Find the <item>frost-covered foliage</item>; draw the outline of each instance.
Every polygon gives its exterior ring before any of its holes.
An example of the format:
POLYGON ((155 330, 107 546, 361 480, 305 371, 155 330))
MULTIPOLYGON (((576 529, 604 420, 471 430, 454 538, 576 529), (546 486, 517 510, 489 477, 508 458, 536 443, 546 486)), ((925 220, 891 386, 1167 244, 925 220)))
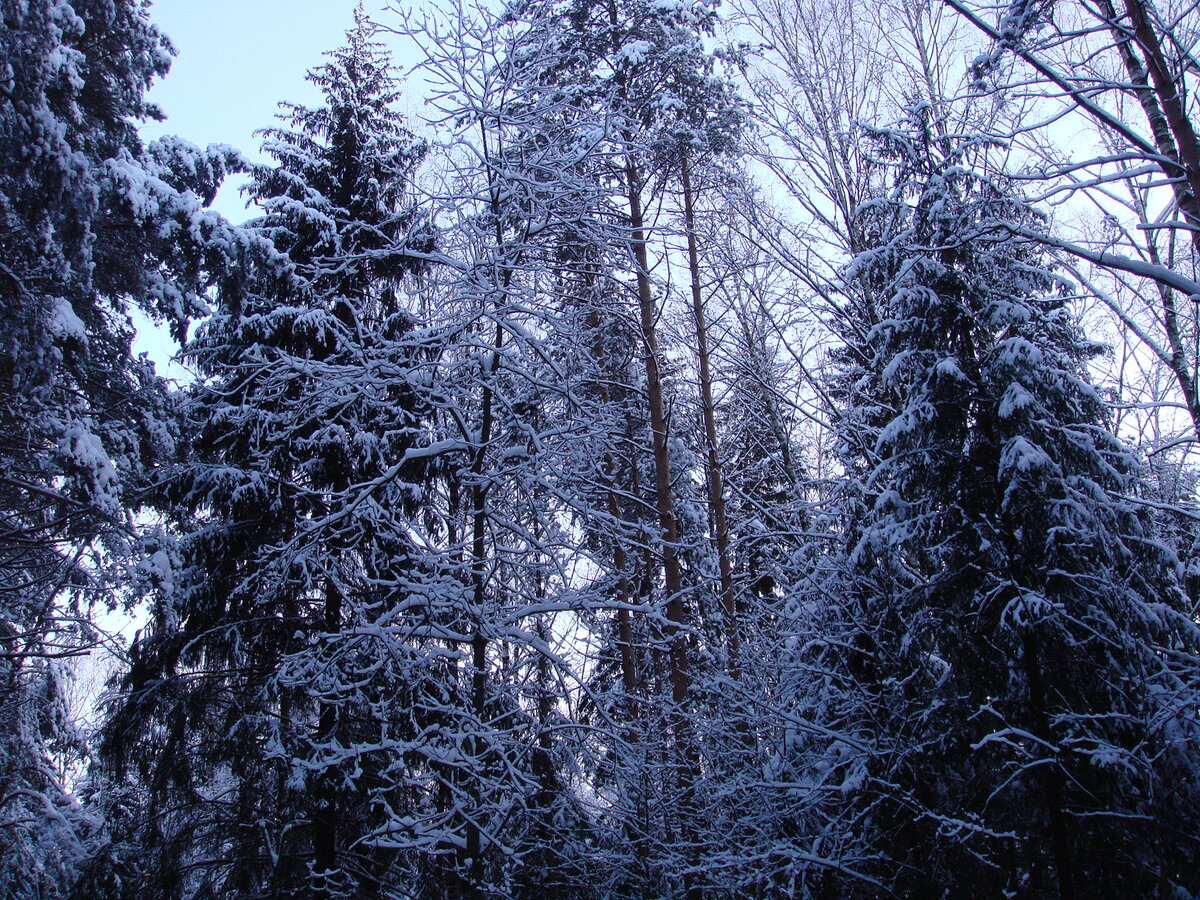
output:
POLYGON ((443 674, 454 662, 421 639, 452 626, 434 600, 443 587, 414 516, 421 503, 429 460, 449 448, 435 441, 425 418, 439 389, 431 371, 442 337, 420 326, 397 298, 402 281, 432 247, 409 202, 409 180, 425 149, 394 118, 395 83, 388 61, 360 21, 346 46, 310 76, 327 101, 320 109, 289 107, 289 128, 270 129, 265 146, 278 163, 253 169, 251 192, 266 214, 245 229, 272 252, 249 256, 186 351, 202 377, 191 391, 189 455, 160 489, 181 536, 164 550, 172 575, 161 582, 148 629, 137 645, 121 703, 108 727, 105 754, 114 777, 146 793, 131 839, 140 855, 140 891, 157 896, 315 892, 324 896, 355 896, 390 876, 395 854, 363 842, 420 809, 403 776, 418 761, 404 747, 430 725, 427 712, 451 701, 443 674))
POLYGON ((440 825, 447 854, 423 853, 420 894, 431 897, 586 897, 602 893, 610 877, 605 865, 614 842, 590 809, 586 770, 603 739, 579 726, 577 682, 587 677, 574 640, 580 616, 606 604, 611 582, 591 560, 605 556, 597 542, 582 548, 581 536, 597 515, 597 486, 617 423, 597 393, 605 375, 591 355, 604 340, 598 322, 599 297, 612 293, 603 247, 619 231, 603 218, 607 194, 593 177, 591 157, 604 124, 538 77, 554 54, 523 20, 478 14, 432 25, 425 33, 428 77, 434 79, 450 142, 447 177, 452 198, 443 215, 452 220, 429 290, 458 336, 441 361, 450 400, 438 417, 446 433, 461 440, 464 452, 445 459, 435 505, 446 514, 448 551, 469 590, 460 608, 464 658, 470 704, 466 708, 476 723, 465 733, 454 801, 440 825))
POLYGON ((743 111, 703 41, 715 22, 715 9, 706 3, 612 3, 529 2, 512 5, 510 15, 528 28, 540 52, 521 61, 522 77, 561 108, 561 115, 591 139, 570 172, 587 180, 592 197, 558 265, 579 265, 564 281, 586 313, 582 350, 603 379, 589 391, 610 424, 592 476, 578 487, 591 504, 580 526, 598 552, 595 562, 604 572, 591 585, 614 610, 604 617, 588 617, 604 646, 594 685, 600 705, 595 722, 611 730, 605 718, 626 722, 606 742, 594 773, 604 800, 603 823, 625 850, 609 857, 606 890, 611 897, 699 889, 701 833, 717 813, 701 809, 708 798, 697 786, 704 766, 705 722, 697 682, 721 666, 717 564, 708 541, 709 524, 696 480, 703 466, 691 430, 668 425, 671 411, 686 420, 695 409, 656 320, 675 291, 654 271, 668 216, 654 206, 654 191, 663 185, 678 186, 682 161, 690 155, 729 150, 739 129, 743 111), (672 797, 669 820, 651 798, 672 797))
POLYGON ((749 305, 724 313, 733 319, 724 376, 728 386, 719 410, 730 497, 730 515, 737 570, 743 582, 740 590, 748 595, 743 602, 752 607, 751 597, 766 600, 775 597, 787 555, 802 541, 797 531, 805 526, 806 510, 802 492, 806 481, 801 452, 796 443, 785 398, 786 374, 771 345, 768 319, 749 305))
MULTIPOLYGON (((754 116, 722 72, 717 5, 709 0, 519 0, 492 11, 456 1, 391 21, 423 51, 422 79, 402 84, 361 9, 345 44, 309 75, 324 97, 315 108, 285 105, 281 124, 262 133, 272 164, 248 166, 233 149, 135 138, 146 86, 168 65, 171 50, 133 0, 27 0, 0 11, 0 838, 0 894, 6 897, 555 900, 773 898, 1191 896, 1200 781, 1195 484, 1183 449, 1165 438, 1147 470, 1121 441, 1087 370, 1099 351, 1072 317, 1072 290, 1033 239, 1054 225, 1021 199, 1002 144, 974 133, 1000 104, 910 103, 900 127, 865 131, 848 121, 873 103, 831 96, 859 44, 827 45, 843 19, 776 7, 774 38, 802 28, 814 59, 785 61, 780 81, 844 110, 812 128, 825 147, 786 188, 801 195, 828 169, 832 182, 805 199, 805 234, 777 234, 788 213, 756 214, 753 186, 730 186, 754 116), (94 599, 145 598, 146 619, 102 709, 99 753, 70 715, 70 659, 98 640, 88 609, 94 599), (131 348, 133 309, 169 326, 197 380, 174 397, 131 348), (225 175, 245 168, 261 217, 235 228, 207 209, 225 175), (429 143, 406 128, 396 106, 418 84, 427 94, 429 143)), ((920 39, 903 90, 935 93, 942 76, 920 39)), ((914 39, 931 9, 903 4, 914 39)))
POLYGON ((238 158, 225 148, 206 152, 166 141, 146 151, 136 135, 138 121, 158 114, 143 98, 152 80, 166 73, 172 52, 168 42, 149 22, 142 4, 128 0, 35 0, 4 5, 0 18, 0 428, 0 828, 0 892, 9 897, 57 897, 68 889, 80 861, 104 842, 99 821, 66 792, 64 765, 77 766, 87 751, 63 704, 64 661, 95 646, 90 610, 96 602, 114 603, 123 563, 138 543, 133 517, 154 464, 172 454, 175 437, 164 386, 148 362, 132 356, 130 310, 136 306, 155 319, 168 314, 179 327, 203 308, 197 297, 230 251, 201 251, 195 238, 172 239, 171 232, 218 233, 226 227, 202 209, 219 179, 238 158))
MULTIPOLYGON (((832 731, 803 741, 809 769, 830 792, 826 808, 863 857, 876 856, 866 870, 902 896, 930 890, 955 896, 1085 896, 1093 884, 1110 893, 1163 897, 1197 889, 1184 834, 1196 796, 1196 625, 1186 611, 1177 560, 1158 539, 1154 523, 1135 498, 1143 490, 1135 457, 1105 428, 1106 408, 1086 378, 1085 363, 1098 350, 1079 333, 1037 248, 1012 236, 1035 215, 988 165, 987 144, 945 133, 929 105, 916 105, 901 128, 874 136, 894 173, 893 192, 862 211, 900 224, 888 241, 857 258, 853 270, 884 297, 860 367, 842 373, 850 403, 843 428, 857 432, 844 446, 862 445, 862 409, 878 424, 864 453, 846 459, 860 480, 848 495, 844 568, 808 610, 814 625, 796 655, 797 664, 838 673, 804 705, 832 731)), ((815 886, 816 895, 859 896, 837 877, 815 886)))
POLYGON ((716 26, 716 4, 702 0, 615 0, 598 4, 568 0, 526 0, 513 6, 514 12, 534 22, 550 53, 547 75, 554 78, 560 90, 588 103, 605 106, 612 116, 610 140, 637 140, 638 156, 667 164, 687 147, 723 152, 732 148, 744 123, 744 109, 730 83, 716 71, 716 58, 703 40, 716 26))

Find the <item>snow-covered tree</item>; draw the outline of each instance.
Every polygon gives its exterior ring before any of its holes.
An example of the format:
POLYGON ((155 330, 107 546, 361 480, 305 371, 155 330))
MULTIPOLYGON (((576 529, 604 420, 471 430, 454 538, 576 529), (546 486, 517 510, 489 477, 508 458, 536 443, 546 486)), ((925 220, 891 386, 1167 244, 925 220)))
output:
POLYGON ((360 19, 347 44, 309 76, 326 97, 320 108, 287 107, 286 126, 267 131, 266 147, 278 163, 254 168, 250 192, 266 213, 247 228, 273 249, 247 261, 186 352, 201 374, 189 407, 191 453, 161 488, 183 535, 169 552, 176 564, 163 583, 107 733, 107 757, 115 777, 139 784, 147 795, 136 843, 142 856, 142 889, 162 896, 193 896, 213 891, 244 896, 357 896, 389 880, 395 855, 362 842, 408 807, 397 744, 428 726, 421 709, 445 701, 424 681, 445 662, 394 636, 423 611, 419 598, 428 572, 412 522, 420 506, 431 440, 425 418, 434 384, 423 367, 436 343, 407 310, 397 291, 433 243, 410 203, 410 181, 425 149, 395 117, 396 82, 387 58, 360 19))
POLYGON ((0 382, 0 676, 0 894, 51 897, 66 890, 77 862, 104 842, 99 821, 67 793, 62 766, 88 754, 63 705, 65 661, 96 646, 92 605, 116 602, 126 562, 139 543, 134 517, 154 464, 172 454, 175 434, 165 386, 146 360, 133 357, 131 312, 139 308, 152 318, 170 317, 179 330, 204 307, 199 298, 228 258, 244 248, 223 222, 204 208, 227 170, 241 164, 225 147, 204 151, 170 139, 144 149, 136 131, 140 120, 160 115, 143 97, 151 82, 167 72, 172 51, 165 37, 149 22, 144 5, 131 0, 5 4, 0 21, 0 382), (225 249, 217 253, 206 241, 219 232, 225 249))
POLYGON ((592 548, 581 551, 578 534, 593 520, 613 423, 602 395, 608 384, 592 357, 599 334, 596 310, 607 274, 600 244, 616 230, 602 218, 604 197, 586 164, 604 125, 565 93, 538 80, 553 52, 527 21, 509 11, 495 15, 448 5, 439 18, 407 23, 408 31, 423 47, 448 146, 443 219, 450 222, 437 275, 440 313, 457 330, 457 345, 442 357, 455 402, 438 416, 445 434, 462 442, 463 452, 447 456, 439 504, 447 511, 447 555, 459 561, 459 577, 468 589, 461 602, 461 637, 446 636, 448 651, 461 654, 470 695, 458 774, 444 821, 442 857, 432 857, 422 884, 429 896, 484 896, 503 887, 512 895, 588 896, 603 891, 602 863, 596 856, 602 833, 585 813, 578 772, 590 741, 564 715, 580 698, 564 696, 566 686, 583 677, 569 662, 580 648, 559 645, 584 616, 608 602, 606 576, 591 577, 592 548))
MULTIPOLYGON (((1013 147, 979 136, 1018 108, 999 95, 942 101, 957 14, 926 4, 741 3, 749 28, 770 45, 743 71, 760 100, 755 148, 797 211, 768 210, 739 166, 749 112, 722 74, 714 0, 519 0, 491 10, 459 0, 392 20, 424 53, 428 146, 395 113, 403 88, 362 9, 345 45, 309 76, 325 98, 314 108, 286 105, 281 125, 263 132, 272 164, 249 167, 232 149, 136 139, 146 86, 165 71, 171 50, 134 0, 27 0, 0 13, 0 682, 0 895, 19 897, 392 897, 410 900, 948 896, 1190 896, 1200 778, 1200 640, 1178 552, 1195 553, 1194 487, 1185 464, 1147 480, 1088 378, 1099 351, 1069 314, 1073 288, 1048 261, 1049 221, 1025 202, 1000 161, 1013 147), (145 597, 149 616, 109 701, 98 763, 65 712, 63 661, 94 643, 90 601, 145 597), (133 308, 169 325, 198 379, 176 398, 131 350, 133 308), (206 209, 226 173, 245 166, 261 217, 236 229, 206 209), (899 128, 858 127, 913 94, 899 128)), ((1191 159, 1166 152, 1187 121, 1162 121, 1171 82, 1138 67, 1172 58, 1193 77, 1178 33, 1147 2, 1096 8, 1129 82, 1156 135, 1123 135, 1173 183, 1136 186, 1142 197, 1175 197, 1169 233, 1191 216, 1191 159)), ((1063 4, 1015 4, 999 46, 1035 62, 1063 4)), ((1131 270, 1159 278, 1168 316, 1187 272, 1150 261, 1131 270)), ((1127 179, 1120 152, 1095 163, 1105 184, 1127 179)), ((1001 52, 978 60, 978 75, 997 75, 1001 52)))
MULTIPOLYGON (((894 172, 892 191, 862 212, 900 225, 886 241, 858 256, 851 276, 865 278, 885 297, 858 367, 842 374, 850 405, 843 428, 862 430, 861 408, 877 426, 866 454, 846 457, 862 481, 848 494, 847 558, 836 600, 812 601, 813 629, 796 665, 837 674, 805 706, 824 711, 831 735, 802 741, 818 758, 812 765, 830 797, 826 808, 860 852, 879 856, 869 871, 901 896, 924 890, 978 896, 1077 897, 1094 892, 1165 897, 1196 889, 1188 832, 1196 790, 1196 626, 1186 611, 1174 556, 1157 539, 1153 519, 1137 500, 1141 489, 1135 458, 1106 428, 1107 409, 1087 380, 1086 365, 1098 348, 1083 338, 1065 305, 1065 284, 1048 271, 1038 248, 1013 236, 1037 217, 989 162, 987 142, 946 135, 932 106, 917 103, 901 128, 876 134, 876 145, 894 172)), ((857 897, 852 882, 830 875, 816 894, 857 897)), ((843 446, 862 446, 861 432, 843 446)))
MULTIPOLYGON (((654 515, 652 521, 638 527, 638 543, 620 550, 618 591, 635 598, 656 621, 648 633, 665 653, 651 652, 645 661, 666 662, 665 671, 632 672, 628 641, 618 640, 625 685, 661 683, 670 693, 674 791, 683 810, 681 844, 687 844, 693 783, 700 769, 698 744, 688 730, 694 663, 688 660, 699 626, 698 608, 704 605, 691 576, 708 577, 687 560, 690 522, 699 525, 699 543, 703 543, 704 516, 692 512, 684 471, 694 466, 681 438, 686 432, 669 422, 671 366, 661 344, 658 320, 669 289, 654 274, 666 222, 655 208, 655 194, 665 184, 686 181, 692 169, 687 160, 729 147, 740 114, 726 83, 714 74, 712 57, 702 39, 714 21, 714 10, 709 4, 616 2, 598 4, 528 2, 515 7, 548 47, 536 83, 551 87, 601 127, 583 164, 604 200, 594 211, 598 220, 620 223, 626 233, 593 239, 603 275, 617 278, 629 295, 628 311, 620 314, 636 323, 641 369, 633 383, 646 400, 633 420, 639 426, 631 446, 649 449, 648 461, 620 453, 612 456, 625 478, 637 474, 654 515), (630 582, 643 586, 629 592, 630 582)), ((649 827, 668 847, 677 823, 649 827)), ((629 615, 618 616, 618 630, 631 635, 629 615)), ((618 492, 630 492, 627 483, 611 485, 618 492)), ((700 405, 711 414, 711 402, 700 405)))

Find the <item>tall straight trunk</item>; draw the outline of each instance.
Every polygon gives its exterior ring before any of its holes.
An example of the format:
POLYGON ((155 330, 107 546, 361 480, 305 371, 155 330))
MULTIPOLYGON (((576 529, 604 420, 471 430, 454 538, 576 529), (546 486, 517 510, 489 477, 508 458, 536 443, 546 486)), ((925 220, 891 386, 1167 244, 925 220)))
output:
MULTIPOLYGON (((638 317, 647 387, 655 492, 655 505, 659 529, 659 545, 666 602, 668 674, 672 704, 670 715, 676 761, 673 767, 679 792, 678 817, 680 837, 686 857, 693 865, 696 861, 694 844, 695 785, 700 769, 699 755, 688 715, 691 682, 687 654, 687 619, 683 593, 683 578, 678 554, 679 532, 675 514, 664 396, 655 321, 657 312, 650 280, 650 267, 647 247, 648 233, 642 201, 643 181, 634 153, 635 137, 627 128, 621 135, 625 147, 623 165, 638 302, 638 317)), ((617 0, 608 0, 607 9, 611 26, 614 55, 621 52, 621 40, 617 0)), ((618 108, 628 112, 629 94, 626 72, 617 71, 618 108)), ((689 873, 682 878, 687 900, 701 900, 703 893, 694 874, 689 873)))
MULTIPOLYGON (((482 376, 481 417, 470 471, 471 547, 470 577, 475 630, 471 638, 471 709, 480 725, 485 715, 488 680, 487 658, 488 642, 484 634, 483 612, 487 594, 487 545, 486 536, 488 488, 483 479, 488 447, 492 437, 494 413, 494 395, 492 380, 499 368, 505 332, 497 315, 491 353, 482 376)), ((474 815, 465 817, 464 845, 460 857, 460 874, 465 861, 467 877, 457 891, 466 900, 482 900, 484 889, 483 841, 478 821, 482 794, 478 778, 472 778, 466 792, 471 801, 474 815)), ((502 155, 502 148, 497 145, 494 158, 486 123, 481 120, 479 124, 488 183, 488 204, 492 218, 494 247, 501 265, 498 275, 498 294, 506 298, 511 284, 512 268, 502 255, 507 242, 502 218, 501 189, 490 160, 502 155)), ((478 760, 485 745, 482 737, 477 734, 469 741, 473 757, 478 760)))
MULTIPOLYGON (((674 512, 673 491, 668 449, 666 417, 655 322, 656 311, 649 273, 650 269, 647 248, 647 232, 642 203, 642 178, 631 149, 634 145, 633 135, 627 131, 622 134, 625 145, 624 172, 629 212, 630 234, 634 258, 644 365, 646 374, 655 480, 656 509, 661 535, 661 557, 667 601, 666 614, 672 630, 669 636, 670 681, 678 732, 686 731, 686 722, 683 717, 690 686, 686 652, 686 619, 682 593, 682 574, 678 557, 678 528, 674 512)), ((614 52, 620 52, 618 29, 619 16, 616 0, 608 0, 608 14, 613 30, 614 52)), ((620 101, 628 103, 628 87, 624 73, 618 73, 617 80, 620 101)))
MULTIPOLYGON (((497 321, 492 354, 488 362, 482 399, 481 419, 471 471, 473 482, 471 487, 472 535, 470 572, 475 629, 471 639, 472 669, 471 707, 478 722, 484 720, 487 692, 487 640, 483 633, 482 615, 486 598, 487 570, 486 546, 487 488, 483 481, 487 447, 491 439, 494 397, 490 379, 498 369, 504 336, 503 326, 497 321)), ((472 779, 467 792, 475 808, 466 821, 463 855, 467 866, 469 884, 462 890, 465 900, 483 897, 484 871, 482 853, 482 838, 477 815, 482 796, 478 779, 472 779)), ((476 759, 483 753, 483 739, 477 735, 471 739, 472 752, 476 759)))
POLYGON ((702 413, 706 445, 708 490, 718 562, 725 637, 729 672, 735 672, 739 669, 740 639, 729 546, 730 542, 724 491, 723 473, 719 456, 706 318, 700 278, 700 267, 690 160, 685 151, 680 164, 693 317, 698 358, 702 413))
MULTIPOLYGON (((656 509, 661 538, 661 557, 666 597, 666 618, 668 622, 668 676, 672 700, 671 722, 678 762, 675 767, 679 790, 679 833, 684 845, 692 843, 695 793, 694 787, 699 771, 698 753, 688 716, 690 677, 687 655, 687 625, 683 594, 683 580, 678 554, 678 528, 675 515, 664 398, 655 325, 656 311, 649 276, 649 262, 646 244, 647 232, 641 201, 641 177, 632 156, 626 155, 625 169, 639 306, 639 316, 651 427, 656 509)), ((688 900, 699 900, 704 896, 695 875, 689 874, 683 879, 688 900)), ((685 851, 690 858, 694 852, 689 848, 685 851)))
MULTIPOLYGON (((643 876, 643 895, 653 869, 652 861, 654 856, 649 838, 652 830, 649 826, 652 802, 657 792, 648 784, 644 764, 629 782, 628 790, 633 798, 636 820, 627 824, 627 839, 632 847, 637 869, 643 876)), ((631 745, 639 743, 646 729, 637 723, 644 715, 639 703, 644 674, 638 664, 639 658, 635 650, 632 617, 628 610, 618 617, 619 641, 622 656, 623 682, 626 688, 628 720, 625 724, 626 739, 631 745)), ((635 576, 633 568, 639 564, 624 547, 619 544, 619 562, 626 572, 621 588, 623 596, 641 606, 647 605, 652 591, 653 549, 643 541, 639 572, 635 576)), ((640 468, 634 435, 635 427, 631 414, 626 410, 624 435, 629 451, 628 466, 630 491, 635 498, 642 496, 640 468)), ((633 756, 634 760, 644 760, 653 747, 652 742, 643 745, 641 753, 633 756)), ((620 513, 615 492, 610 492, 610 508, 615 515, 620 513)), ((652 663, 649 668, 652 674, 662 668, 652 663)))
POLYGON ((690 681, 686 651, 686 619, 683 601, 682 573, 678 556, 678 528, 675 516, 664 397, 655 324, 656 311, 650 279, 646 229, 641 198, 641 179, 635 160, 627 155, 625 170, 638 295, 640 325, 650 418, 656 509, 661 537, 660 556, 663 568, 667 619, 671 626, 669 638, 669 679, 677 719, 681 718, 687 703, 690 681))

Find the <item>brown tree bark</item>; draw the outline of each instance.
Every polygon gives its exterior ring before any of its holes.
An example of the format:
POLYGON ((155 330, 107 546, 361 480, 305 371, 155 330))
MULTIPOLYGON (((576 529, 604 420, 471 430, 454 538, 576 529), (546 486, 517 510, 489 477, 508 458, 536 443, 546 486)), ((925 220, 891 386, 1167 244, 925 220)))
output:
POLYGON ((685 152, 682 157, 680 167, 694 329, 696 335, 702 414, 705 435, 708 490, 718 562, 721 599, 724 617, 723 628, 725 636, 729 672, 734 673, 739 669, 740 644, 736 600, 734 592, 723 473, 719 455, 706 317, 700 277, 700 267, 690 160, 685 152))
POLYGON ((626 186, 635 266, 643 360, 646 373, 653 457, 656 510, 661 537, 660 557, 663 570, 666 601, 666 616, 672 627, 669 639, 670 686, 677 716, 682 715, 690 688, 690 678, 686 650, 686 619, 683 598, 682 572, 678 557, 678 528, 674 510, 673 491, 668 444, 665 405, 655 321, 657 313, 650 281, 646 226, 643 212, 641 175, 633 158, 627 155, 625 163, 626 186))

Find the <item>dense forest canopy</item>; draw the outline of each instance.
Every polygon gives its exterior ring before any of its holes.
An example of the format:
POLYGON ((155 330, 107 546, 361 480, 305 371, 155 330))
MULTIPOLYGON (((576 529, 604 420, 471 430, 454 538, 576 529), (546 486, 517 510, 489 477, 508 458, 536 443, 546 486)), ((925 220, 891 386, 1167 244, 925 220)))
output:
POLYGON ((0 895, 8 899, 390 898, 396 900, 671 898, 1200 898, 1200 468, 1200 140, 1195 129, 1200 12, 1175 0, 882 0, 525 0, 364 10, 307 76, 320 98, 261 124, 262 163, 226 146, 139 138, 138 125, 163 116, 145 97, 175 53, 144 0, 3 0, 0 14, 0 895), (134 348, 134 321, 156 323, 192 377, 173 384, 134 348), (225 180, 243 178, 253 217, 232 223, 211 208, 225 180), (130 640, 104 630, 114 612, 141 624, 130 640), (396 68, 396 46, 420 61, 412 73, 396 68), (112 672, 93 694, 78 676, 112 672))

